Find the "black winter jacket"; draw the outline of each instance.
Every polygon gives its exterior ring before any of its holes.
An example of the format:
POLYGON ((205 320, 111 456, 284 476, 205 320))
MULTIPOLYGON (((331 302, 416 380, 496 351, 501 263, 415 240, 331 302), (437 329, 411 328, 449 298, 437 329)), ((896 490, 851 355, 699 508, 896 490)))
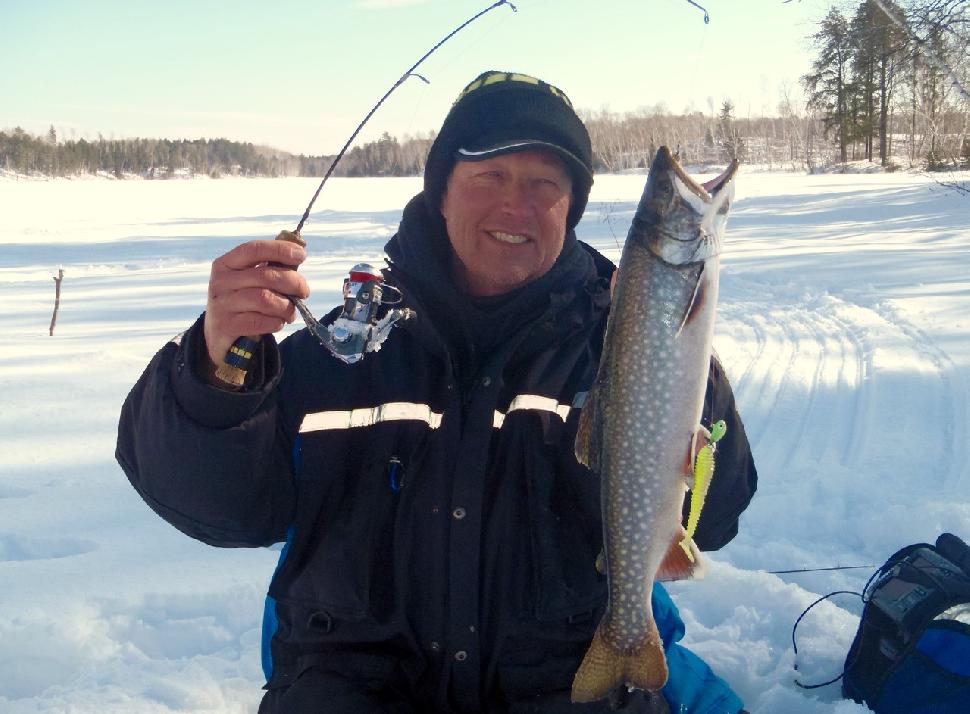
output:
MULTIPOLYGON (((580 403, 595 376, 607 316, 612 263, 571 237, 548 277, 497 306, 448 306, 462 299, 442 282, 446 245, 443 230, 416 199, 406 208, 400 232, 389 244, 388 282, 399 286, 417 316, 395 329, 381 350, 350 366, 333 359, 305 329, 281 342, 264 337, 255 387, 235 394, 206 385, 192 366, 204 349, 200 319, 185 335, 162 348, 133 389, 122 410, 117 457, 133 485, 156 513, 190 536, 217 546, 263 546, 286 540, 285 554, 270 586, 271 660, 267 669, 268 688, 284 687, 311 666, 336 672, 368 686, 406 692, 420 710, 457 711, 501 710, 507 703, 538 692, 568 689, 607 599, 605 578, 593 567, 602 542, 598 476, 576 463, 573 447, 580 403), (463 321, 484 314, 483 335, 463 321)), ((729 424, 696 540, 702 549, 719 549, 736 534, 738 518, 755 491, 757 476, 729 384, 719 364, 713 360, 704 415, 706 424, 724 418, 729 424)))

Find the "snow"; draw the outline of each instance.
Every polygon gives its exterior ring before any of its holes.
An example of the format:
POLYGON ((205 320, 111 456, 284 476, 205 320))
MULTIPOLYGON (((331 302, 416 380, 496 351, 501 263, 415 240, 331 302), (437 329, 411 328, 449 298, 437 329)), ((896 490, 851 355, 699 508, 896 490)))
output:
MULTIPOLYGON (((9 714, 56 712, 255 712, 260 696, 259 630, 263 595, 279 554, 273 549, 219 550, 191 540, 157 518, 132 490, 113 458, 117 414, 128 391, 158 347, 188 326, 203 308, 210 260, 241 241, 291 229, 317 183, 308 179, 189 181, 16 181, 0 177, 0 331, 5 337, 0 364, 0 709, 9 714), (48 336, 58 266, 66 271, 55 336, 48 336)), ((821 682, 838 674, 858 621, 858 599, 842 595, 818 605, 799 626, 798 672, 791 645, 792 622, 810 602, 833 589, 860 590, 872 568, 778 575, 766 571, 842 565, 879 565, 899 547, 950 531, 970 540, 970 398, 970 199, 923 176, 905 173, 803 175, 742 171, 724 255, 715 346, 729 372, 759 467, 761 485, 733 543, 710 558, 708 579, 670 586, 687 626, 686 642, 735 687, 752 712, 847 713, 865 710, 840 698, 838 685, 805 692, 792 681, 821 682)), ((308 303, 318 315, 339 302, 342 277, 355 261, 378 262, 407 199, 421 187, 418 179, 335 179, 326 187, 305 232, 311 256, 303 269, 314 292, 308 303)), ((599 176, 579 235, 615 259, 642 187, 643 175, 599 176)))

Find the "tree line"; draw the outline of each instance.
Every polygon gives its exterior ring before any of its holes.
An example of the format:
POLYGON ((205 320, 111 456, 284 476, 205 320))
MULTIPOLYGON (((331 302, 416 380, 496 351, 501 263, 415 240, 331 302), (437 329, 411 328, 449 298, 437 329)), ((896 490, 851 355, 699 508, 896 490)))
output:
POLYGON ((102 135, 91 141, 85 139, 60 141, 52 125, 45 137, 32 136, 19 127, 8 132, 0 130, 0 168, 19 173, 59 176, 106 173, 120 178, 127 175, 138 175, 148 178, 168 178, 181 174, 218 176, 228 174, 247 176, 278 176, 291 174, 291 155, 245 143, 219 139, 173 140, 165 139, 105 139, 102 135))
MULTIPOLYGON (((90 141, 85 139, 61 141, 52 125, 45 136, 33 136, 19 127, 9 131, 0 131, 0 169, 22 174, 36 174, 50 176, 67 176, 89 174, 110 174, 119 178, 134 175, 150 178, 170 178, 183 175, 206 175, 215 178, 226 175, 249 176, 322 176, 329 168, 335 157, 298 155, 268 147, 222 139, 173 140, 165 139, 106 139, 102 136, 90 141)), ((405 137, 402 142, 385 133, 380 139, 353 147, 339 163, 335 174, 345 176, 403 176, 420 174, 434 134, 426 138, 405 137)))
MULTIPOLYGON (((627 114, 582 112, 591 136, 596 172, 613 172, 646 168, 660 144, 678 148, 685 163, 716 165, 735 157, 749 163, 812 171, 835 167, 853 160, 878 161, 891 169, 895 160, 913 168, 970 168, 970 9, 967 0, 909 0, 905 6, 889 0, 862 0, 848 13, 833 5, 811 37, 816 53, 811 69, 802 79, 807 98, 801 102, 785 90, 774 116, 742 116, 733 101, 724 100, 718 108, 709 97, 707 112, 671 113, 663 104, 627 114)), ((226 140, 109 139, 61 141, 52 125, 46 136, 33 136, 19 128, 0 133, 0 168, 19 173, 59 176, 95 173, 163 178, 183 175, 322 176, 330 167, 335 157, 297 155, 262 146, 226 140)), ((353 147, 336 167, 336 176, 419 176, 435 133, 398 139, 385 132, 379 139, 353 147)))

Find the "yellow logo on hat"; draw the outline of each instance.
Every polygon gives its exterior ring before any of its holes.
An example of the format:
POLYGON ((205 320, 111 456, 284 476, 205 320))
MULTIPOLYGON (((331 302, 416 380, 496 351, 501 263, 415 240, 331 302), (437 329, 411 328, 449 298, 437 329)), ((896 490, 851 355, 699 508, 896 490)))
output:
POLYGON ((556 87, 530 75, 517 73, 492 71, 484 73, 478 77, 465 87, 455 100, 455 105, 469 94, 483 87, 503 82, 519 82, 539 87, 558 97, 572 109, 572 104, 567 95, 556 87))

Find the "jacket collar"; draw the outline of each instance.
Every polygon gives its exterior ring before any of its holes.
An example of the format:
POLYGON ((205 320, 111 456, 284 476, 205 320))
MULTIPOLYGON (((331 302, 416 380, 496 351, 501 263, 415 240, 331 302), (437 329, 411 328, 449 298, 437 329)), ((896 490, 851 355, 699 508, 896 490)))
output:
POLYGON ((562 253, 548 273, 537 280, 496 299, 475 299, 459 293, 450 273, 451 248, 441 215, 430 211, 419 193, 405 207, 398 231, 385 246, 389 264, 388 278, 400 286, 407 302, 418 312, 417 327, 424 322, 445 341, 449 350, 464 369, 476 372, 485 358, 499 346, 512 342, 521 343, 519 353, 541 348, 545 342, 564 336, 609 309, 609 281, 614 265, 591 247, 578 241, 571 229, 567 235, 562 253), (531 339, 526 328, 541 321, 553 324, 540 339, 531 339))

